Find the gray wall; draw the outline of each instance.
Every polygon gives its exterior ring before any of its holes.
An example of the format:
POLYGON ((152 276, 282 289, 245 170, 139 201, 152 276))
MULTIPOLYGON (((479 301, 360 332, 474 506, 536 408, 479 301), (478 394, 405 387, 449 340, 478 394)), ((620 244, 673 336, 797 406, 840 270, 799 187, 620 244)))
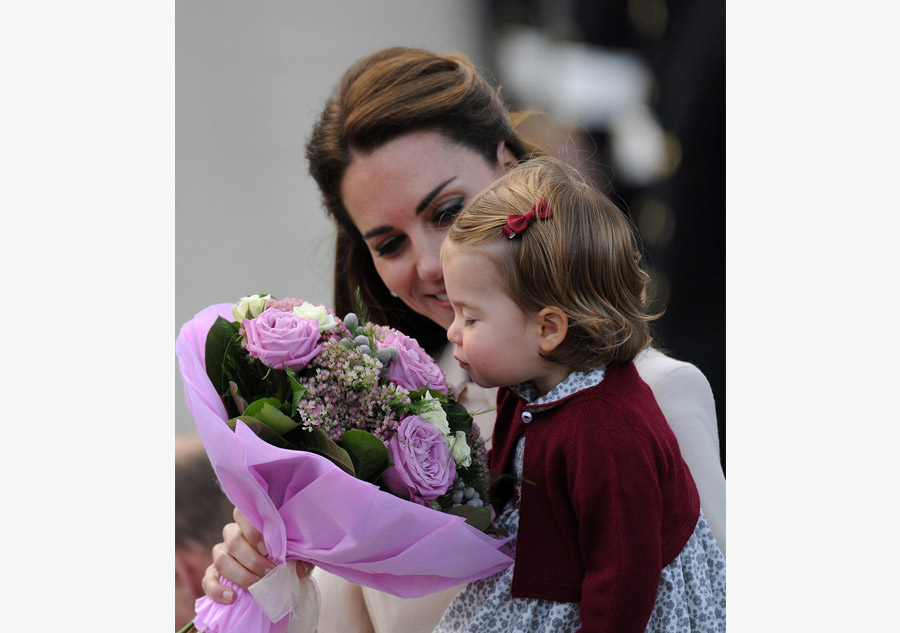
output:
MULTIPOLYGON (((183 323, 208 304, 233 301, 258 291, 330 304, 333 230, 322 209, 314 182, 307 174, 304 147, 315 118, 344 70, 359 57, 390 45, 416 46, 439 52, 460 51, 482 64, 480 27, 476 0, 404 0, 252 3, 233 0, 183 0, 176 3, 176 225, 175 336, 183 323)), ((176 370, 176 432, 191 431, 195 426, 185 407, 180 375, 176 370)))

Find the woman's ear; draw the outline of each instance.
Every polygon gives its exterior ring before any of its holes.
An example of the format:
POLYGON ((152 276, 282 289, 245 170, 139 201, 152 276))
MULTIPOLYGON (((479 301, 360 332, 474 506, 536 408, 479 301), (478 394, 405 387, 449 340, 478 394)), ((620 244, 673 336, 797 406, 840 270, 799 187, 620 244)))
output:
POLYGON ((497 164, 501 171, 505 172, 518 164, 518 160, 512 151, 510 150, 505 141, 500 141, 497 148, 497 164))
POLYGON ((562 343, 566 336, 568 328, 568 318, 560 308, 553 306, 543 308, 537 315, 537 321, 540 328, 540 340, 539 345, 542 352, 546 354, 551 352, 555 349, 562 343))

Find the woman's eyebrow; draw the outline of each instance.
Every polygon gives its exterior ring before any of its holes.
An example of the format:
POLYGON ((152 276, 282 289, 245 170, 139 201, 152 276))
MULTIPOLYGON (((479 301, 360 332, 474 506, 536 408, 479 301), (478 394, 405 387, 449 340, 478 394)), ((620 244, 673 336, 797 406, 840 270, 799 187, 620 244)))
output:
MULTIPOLYGON (((442 191, 449 184, 456 179, 455 175, 440 184, 423 197, 416 207, 415 211, 415 215, 420 215, 442 191)), ((394 228, 388 225, 383 225, 372 230, 362 235, 362 240, 365 241, 382 234, 392 231, 394 228)))
POLYGON ((441 183, 426 195, 419 203, 416 208, 415 213, 418 216, 428 207, 436 196, 449 184, 457 177, 454 176, 441 183))
POLYGON ((361 236, 362 240, 365 241, 382 234, 387 233, 393 230, 393 227, 387 225, 383 225, 372 230, 361 236))

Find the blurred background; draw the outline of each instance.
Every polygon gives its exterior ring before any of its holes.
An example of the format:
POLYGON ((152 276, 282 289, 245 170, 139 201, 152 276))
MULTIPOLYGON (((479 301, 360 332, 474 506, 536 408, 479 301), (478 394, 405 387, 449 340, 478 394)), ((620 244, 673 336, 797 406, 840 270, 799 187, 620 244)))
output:
MULTIPOLYGON (((712 0, 454 0, 383 0, 377 3, 338 0, 312 5, 284 1, 253 4, 230 0, 176 2, 176 225, 175 336, 183 323, 204 307, 261 291, 330 304, 333 232, 307 168, 303 150, 316 116, 345 69, 357 59, 386 46, 399 45, 466 54, 500 90, 510 109, 540 111, 521 130, 523 135, 583 170, 631 216, 641 235, 651 275, 654 307, 666 310, 654 327, 657 346, 699 367, 710 381, 716 401, 722 465, 725 457, 725 3, 712 0)), ((195 429, 185 406, 180 376, 176 369, 176 434, 195 429)))

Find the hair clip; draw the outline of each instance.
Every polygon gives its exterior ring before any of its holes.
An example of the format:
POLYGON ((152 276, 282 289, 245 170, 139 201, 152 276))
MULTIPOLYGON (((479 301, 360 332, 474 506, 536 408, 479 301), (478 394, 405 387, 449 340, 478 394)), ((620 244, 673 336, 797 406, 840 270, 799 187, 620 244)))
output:
POLYGON ((502 228, 503 233, 511 240, 523 231, 530 224, 537 218, 544 219, 551 216, 552 212, 550 207, 546 200, 542 199, 538 199, 525 214, 515 214, 507 216, 507 225, 502 228))

